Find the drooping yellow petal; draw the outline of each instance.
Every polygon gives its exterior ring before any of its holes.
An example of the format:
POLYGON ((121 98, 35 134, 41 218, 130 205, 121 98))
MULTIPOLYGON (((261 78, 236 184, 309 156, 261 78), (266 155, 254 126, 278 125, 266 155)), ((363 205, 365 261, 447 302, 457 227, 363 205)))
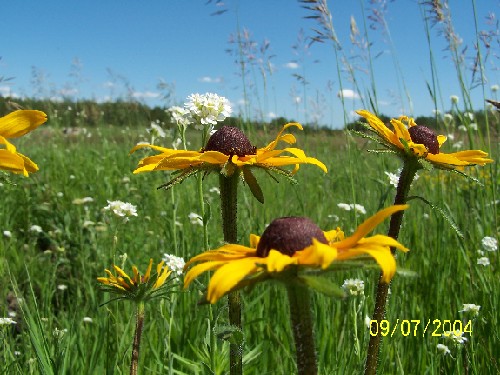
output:
POLYGON ((185 265, 184 270, 191 264, 195 262, 202 261, 222 261, 230 259, 238 259, 254 255, 256 251, 255 248, 250 248, 245 246, 232 244, 227 244, 216 250, 207 251, 196 256, 190 259, 185 265))
POLYGON ((260 236, 258 236, 254 234, 250 234, 250 248, 256 249, 260 240, 260 236))
POLYGON ((399 141, 393 132, 376 116, 366 110, 357 110, 356 113, 363 117, 367 120, 369 125, 378 133, 389 142, 392 143, 395 139, 398 143, 399 141))
POLYGON ((21 173, 28 177, 27 171, 25 168, 24 159, 17 154, 18 153, 13 153, 4 149, 0 149, 0 169, 9 171, 15 173, 21 173))
POLYGON ((222 296, 233 288, 240 281, 257 270, 256 262, 257 258, 246 258, 231 263, 227 263, 217 270, 212 277, 208 288, 207 299, 212 304, 218 301, 222 296))
POLYGON ((289 137, 289 135, 281 136, 281 135, 284 131, 290 127, 294 126, 300 129, 301 130, 303 130, 302 126, 298 123, 288 123, 283 126, 281 130, 278 134, 274 141, 270 142, 267 146, 263 148, 264 150, 269 151, 273 150, 281 140, 285 141, 287 143, 292 144, 290 143, 295 143, 295 137, 289 137))
POLYGON ((47 121, 47 117, 44 112, 35 110, 18 110, 0 118, 0 135, 7 138, 16 138, 22 136, 35 129, 39 126, 47 121))
MULTIPOLYGON (((171 273, 172 271, 168 269, 169 268, 165 266, 164 268, 160 267, 159 270, 157 268, 157 274, 158 276, 156 281, 153 286, 153 289, 157 289, 163 285, 168 277, 171 273)), ((161 264, 163 267, 163 260, 159 265, 161 264)))

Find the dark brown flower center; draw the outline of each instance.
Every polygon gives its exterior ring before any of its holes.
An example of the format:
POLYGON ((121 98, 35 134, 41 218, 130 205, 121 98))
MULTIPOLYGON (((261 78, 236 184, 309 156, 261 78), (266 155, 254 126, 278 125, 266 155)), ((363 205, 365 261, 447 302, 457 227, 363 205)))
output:
POLYGON ((248 139, 242 131, 237 128, 228 126, 224 126, 218 130, 210 137, 204 150, 205 151, 217 151, 229 156, 235 155, 240 156, 251 155, 256 153, 256 147, 253 147, 248 139))
POLYGON ((439 154, 439 145, 436 134, 430 129, 425 126, 421 125, 417 125, 409 128, 409 131, 411 139, 414 143, 423 144, 431 154, 439 154))
POLYGON ((301 217, 286 217, 276 219, 266 228, 261 238, 257 247, 257 256, 262 257, 267 257, 271 249, 279 251, 283 254, 291 256, 297 251, 304 249, 312 244, 312 239, 316 238, 319 242, 328 243, 322 230, 313 222, 309 218, 301 217))

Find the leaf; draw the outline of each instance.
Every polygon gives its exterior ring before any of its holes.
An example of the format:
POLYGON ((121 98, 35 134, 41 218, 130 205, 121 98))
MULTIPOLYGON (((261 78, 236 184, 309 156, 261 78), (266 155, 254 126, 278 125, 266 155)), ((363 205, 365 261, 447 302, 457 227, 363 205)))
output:
POLYGON ((244 336, 242 330, 236 326, 230 325, 219 325, 214 328, 214 333, 217 338, 227 341, 231 344, 234 344, 240 346, 244 343, 244 336))
POLYGON ((259 185, 257 180, 249 168, 244 167, 242 168, 243 172, 243 176, 245 181, 248 185, 253 195, 259 202, 263 204, 264 202, 264 196, 261 188, 259 185))
POLYGON ((451 216, 451 215, 446 212, 440 207, 428 201, 424 198, 419 196, 412 196, 407 198, 407 202, 414 199, 418 199, 427 204, 431 209, 440 214, 455 232, 459 238, 463 240, 464 236, 451 216))
POLYGON ((335 284, 330 280, 324 277, 314 276, 302 275, 298 277, 304 284, 318 292, 330 297, 343 298, 346 296, 342 288, 335 284))

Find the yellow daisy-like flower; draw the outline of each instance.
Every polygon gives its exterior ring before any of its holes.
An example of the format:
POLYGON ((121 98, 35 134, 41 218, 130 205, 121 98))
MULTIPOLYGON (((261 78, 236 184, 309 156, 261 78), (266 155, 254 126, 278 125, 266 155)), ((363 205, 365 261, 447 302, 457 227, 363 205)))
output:
POLYGON ((443 135, 437 135, 430 129, 422 125, 417 125, 412 117, 403 116, 397 119, 391 119, 391 123, 394 128, 394 131, 388 128, 377 116, 366 110, 359 110, 355 112, 365 118, 373 131, 380 137, 382 142, 386 147, 395 151, 400 154, 408 155, 420 159, 424 159, 431 163, 435 168, 463 170, 465 166, 482 165, 493 162, 492 159, 487 158, 488 154, 480 150, 469 150, 452 153, 444 153, 439 150, 447 138, 443 135))
POLYGON ((298 170, 300 164, 312 164, 317 166, 327 173, 327 168, 323 163, 315 158, 309 157, 300 148, 292 148, 276 149, 279 142, 294 144, 297 139, 291 134, 282 134, 288 127, 296 127, 302 130, 302 126, 297 123, 290 123, 283 126, 275 139, 265 147, 257 149, 239 129, 233 127, 225 126, 215 132, 209 139, 205 147, 199 151, 175 150, 149 144, 138 144, 131 150, 131 154, 141 148, 148 147, 161 152, 158 155, 147 157, 139 161, 139 166, 133 173, 146 172, 160 170, 172 171, 185 170, 182 178, 202 170, 218 170, 228 176, 232 175, 236 169, 243 169, 245 179, 247 179, 245 172, 247 167, 257 167, 271 169, 291 165, 295 166, 292 174, 298 170), (289 155, 281 155, 285 152, 289 155))
POLYGON ((25 176, 29 176, 29 172, 37 172, 38 166, 26 156, 18 152, 15 146, 6 139, 9 138, 17 138, 22 136, 35 129, 42 124, 46 122, 47 118, 46 113, 36 110, 18 110, 0 118, 0 143, 6 147, 0 149, 0 169, 6 170, 16 173, 21 173, 25 176))
POLYGON ((366 255, 375 259, 383 273, 383 280, 388 284, 396 270, 396 263, 390 249, 392 247, 405 251, 409 250, 396 240, 384 235, 365 236, 386 218, 395 212, 406 209, 408 205, 397 205, 382 210, 361 224, 352 236, 345 238, 343 232, 339 229, 324 232, 309 219, 296 217, 276 219, 268 226, 261 237, 251 234, 249 247, 236 244, 227 244, 218 249, 206 252, 194 257, 186 263, 186 268, 194 263, 198 263, 187 272, 184 279, 184 287, 187 288, 193 280, 206 271, 216 270, 209 283, 207 295, 207 300, 213 304, 230 291, 270 278, 278 278, 283 271, 316 268, 327 269, 332 263, 366 255))
POLYGON ((110 270, 106 269, 105 271, 108 277, 98 277, 97 281, 103 284, 103 288, 108 292, 122 295, 125 298, 135 300, 144 300, 159 296, 157 292, 164 286, 167 279, 171 275, 171 271, 163 260, 156 266, 156 280, 152 279, 151 274, 153 262, 151 258, 148 267, 144 275, 141 276, 136 266, 132 266, 133 277, 131 277, 119 267, 114 264, 115 276, 110 270))

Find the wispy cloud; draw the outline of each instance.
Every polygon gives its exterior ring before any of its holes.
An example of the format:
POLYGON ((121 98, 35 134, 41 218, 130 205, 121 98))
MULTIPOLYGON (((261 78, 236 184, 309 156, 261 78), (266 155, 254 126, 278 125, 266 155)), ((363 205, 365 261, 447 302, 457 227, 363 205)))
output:
POLYGON ((338 98, 342 97, 346 99, 359 99, 360 97, 356 92, 350 89, 343 89, 337 93, 338 98))
POLYGON ((13 92, 11 87, 9 86, 0 86, 0 96, 4 97, 19 98, 19 96, 18 94, 13 92))
POLYGON ((215 77, 215 78, 207 76, 205 76, 200 78, 199 77, 198 81, 204 83, 220 83, 222 82, 222 78, 220 77, 215 77))
POLYGON ((299 68, 299 64, 296 62, 290 61, 292 62, 289 62, 285 64, 284 65, 285 68, 292 69, 297 69, 299 68))
POLYGON ((157 98, 161 95, 159 93, 155 92, 148 91, 142 92, 137 91, 132 93, 132 97, 139 99, 152 99, 157 98))

